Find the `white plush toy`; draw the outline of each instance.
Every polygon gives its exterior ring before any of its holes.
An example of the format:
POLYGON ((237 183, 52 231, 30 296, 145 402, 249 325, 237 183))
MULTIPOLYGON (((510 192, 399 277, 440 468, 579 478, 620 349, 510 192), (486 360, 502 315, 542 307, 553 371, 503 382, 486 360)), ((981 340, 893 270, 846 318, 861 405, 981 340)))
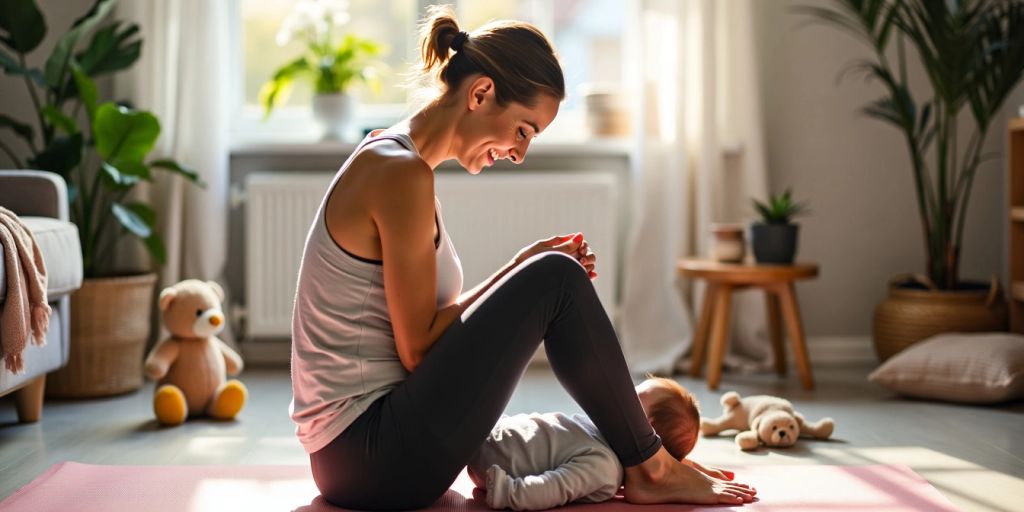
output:
POLYGON ((740 430, 735 439, 736 443, 742 450, 754 450, 762 444, 771 447, 788 447, 795 444, 799 435, 827 440, 833 432, 834 424, 832 418, 825 418, 813 423, 807 422, 802 415, 794 410, 790 402, 782 398, 761 395, 742 398, 734 390, 724 394, 721 399, 724 412, 718 419, 701 418, 701 431, 704 436, 712 436, 726 430, 735 429, 740 430))

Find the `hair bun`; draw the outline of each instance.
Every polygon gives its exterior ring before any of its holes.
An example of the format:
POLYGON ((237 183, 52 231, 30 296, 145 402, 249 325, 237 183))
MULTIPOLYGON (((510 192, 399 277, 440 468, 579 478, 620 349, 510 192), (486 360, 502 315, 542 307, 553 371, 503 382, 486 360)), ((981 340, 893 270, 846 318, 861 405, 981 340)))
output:
POLYGON ((451 42, 450 47, 453 51, 458 52, 462 50, 463 46, 469 37, 468 33, 464 31, 459 31, 454 37, 451 42))

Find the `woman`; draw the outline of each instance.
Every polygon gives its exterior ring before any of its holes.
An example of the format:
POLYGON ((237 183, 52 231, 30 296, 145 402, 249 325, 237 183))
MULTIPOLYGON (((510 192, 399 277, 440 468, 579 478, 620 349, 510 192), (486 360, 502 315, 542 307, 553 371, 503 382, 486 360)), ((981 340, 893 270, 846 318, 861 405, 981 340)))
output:
POLYGON ((616 336, 592 286, 596 258, 581 234, 553 237, 525 247, 489 279, 463 294, 461 265, 445 230, 440 205, 434 195, 433 168, 453 157, 473 175, 502 158, 522 163, 531 140, 551 123, 565 94, 562 71, 546 38, 530 24, 497 22, 470 34, 461 31, 449 7, 431 9, 420 40, 425 74, 433 74, 442 86, 443 94, 403 123, 369 134, 335 176, 307 237, 294 305, 292 371, 294 397, 290 410, 301 442, 310 456, 314 479, 326 500, 338 506, 373 510, 423 508, 444 494, 498 419, 542 338, 554 374, 604 434, 626 469, 624 495, 631 502, 743 503, 752 500, 754 489, 711 476, 723 474, 684 464, 669 456, 648 422, 635 391, 616 336))

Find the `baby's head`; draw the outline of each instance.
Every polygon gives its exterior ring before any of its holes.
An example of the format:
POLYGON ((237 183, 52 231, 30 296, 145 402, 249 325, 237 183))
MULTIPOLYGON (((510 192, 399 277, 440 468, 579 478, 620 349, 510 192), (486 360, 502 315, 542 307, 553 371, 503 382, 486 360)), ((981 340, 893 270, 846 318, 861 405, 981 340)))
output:
POLYGON ((697 399, 688 391, 674 380, 658 377, 648 374, 648 378, 636 387, 637 392, 643 407, 654 429, 661 438, 663 445, 672 456, 679 460, 685 458, 693 449, 697 441, 700 425, 700 418, 697 399))

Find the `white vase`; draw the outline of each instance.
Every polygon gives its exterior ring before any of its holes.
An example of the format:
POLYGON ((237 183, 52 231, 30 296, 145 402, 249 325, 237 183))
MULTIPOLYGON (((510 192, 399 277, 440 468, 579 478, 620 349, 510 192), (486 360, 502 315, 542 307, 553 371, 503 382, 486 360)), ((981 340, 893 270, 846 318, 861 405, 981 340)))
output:
POLYGON ((355 102, 351 95, 340 93, 320 93, 314 95, 312 105, 314 117, 323 128, 323 139, 347 140, 354 116, 355 102))

